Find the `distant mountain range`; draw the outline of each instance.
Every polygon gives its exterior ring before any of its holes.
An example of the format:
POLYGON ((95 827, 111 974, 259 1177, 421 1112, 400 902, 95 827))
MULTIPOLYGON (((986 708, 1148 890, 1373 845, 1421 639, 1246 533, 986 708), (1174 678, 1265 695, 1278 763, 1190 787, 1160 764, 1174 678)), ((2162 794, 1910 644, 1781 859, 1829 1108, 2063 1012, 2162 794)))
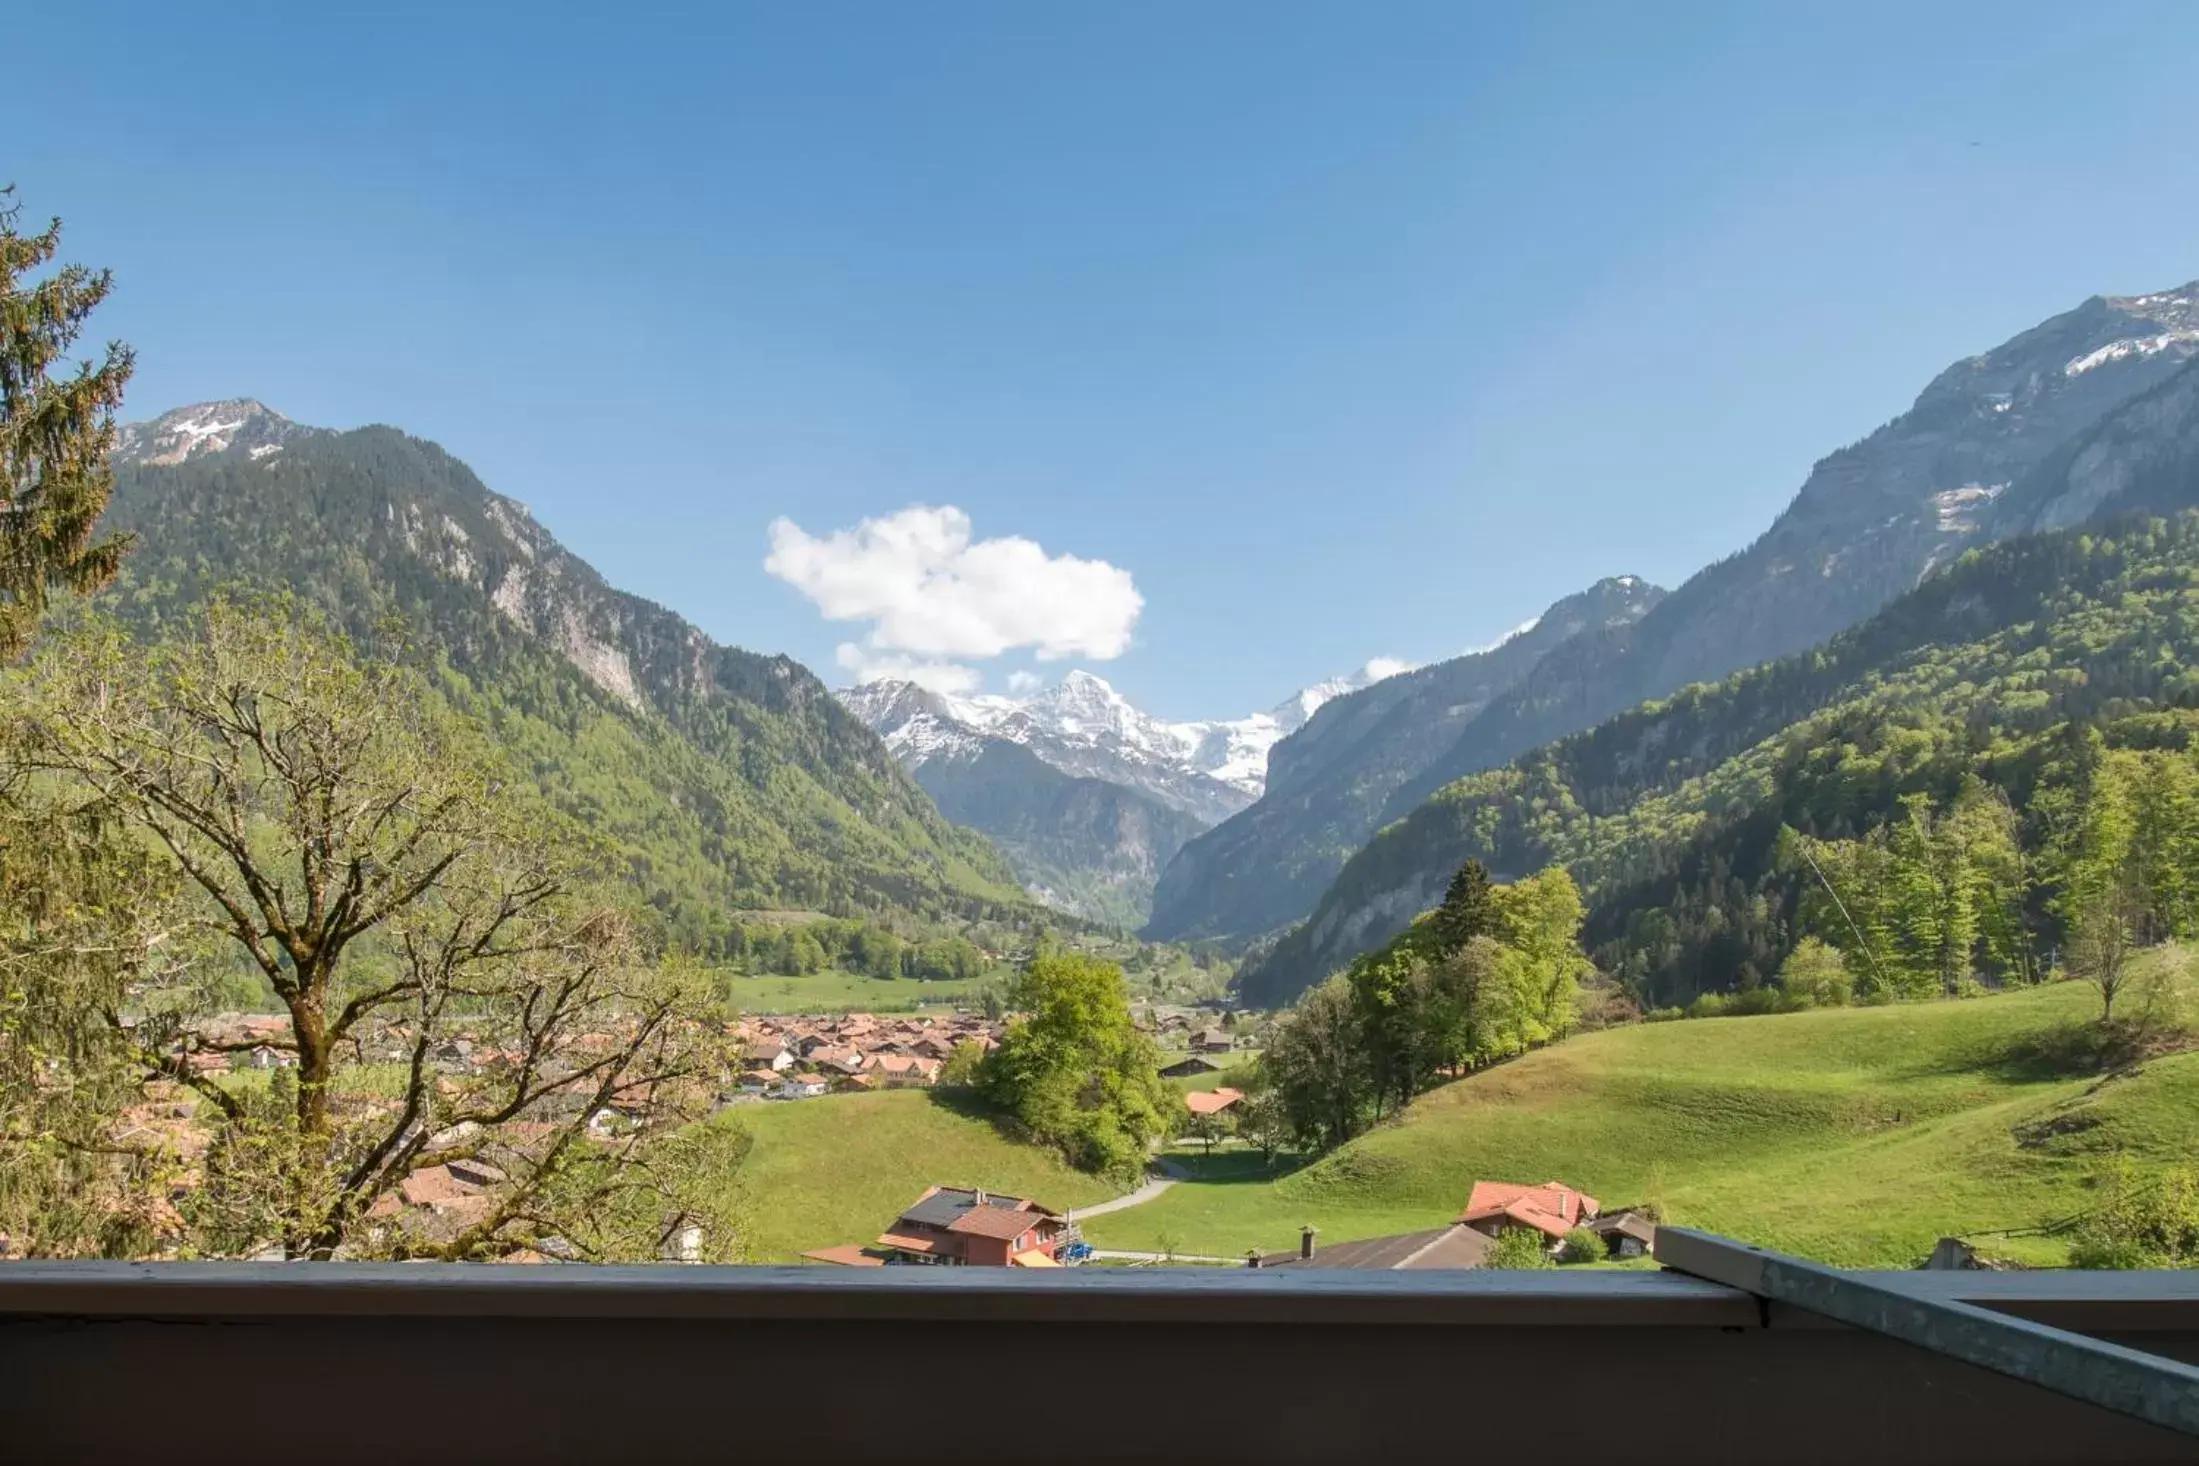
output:
POLYGON ((104 606, 147 630, 170 623, 216 588, 235 581, 291 591, 358 635, 392 612, 414 627, 423 661, 447 699, 485 722, 547 802, 587 824, 670 939, 709 953, 744 907, 964 917, 1036 915, 999 852, 982 837, 947 821, 874 735, 798 662, 718 644, 671 611, 615 589, 538 525, 520 502, 492 492, 443 449, 385 426, 338 432, 301 426, 249 399, 188 406, 121 430, 110 524, 140 536, 104 606))
POLYGON ((1093 919, 1135 927, 1147 919, 1154 880, 1186 839, 1256 800, 1264 786, 1269 750, 1331 700, 1409 669, 1404 663, 1378 662, 1307 688, 1268 711, 1234 719, 1170 723, 1142 712, 1096 674, 1071 670, 1059 683, 1027 698, 948 696, 903 681, 879 680, 843 690, 840 699, 879 736, 949 817, 993 837, 1034 896, 1093 919))
MULTIPOLYGON (((1463 780, 1484 770, 1539 768, 1558 741, 1635 708, 1632 718, 1656 713, 1655 700, 1827 641, 1980 544, 2123 512, 2176 509, 2199 501, 2199 282, 2180 289, 2133 297, 2097 297, 1939 375, 1900 418, 1819 462, 1789 507, 1751 547, 1704 570, 1631 622, 1585 629, 1546 652, 1531 669, 1465 722, 1447 748, 1390 794, 1377 820, 1391 827, 1350 859, 1304 923, 1243 974, 1250 993, 1280 1001, 1395 933, 1438 897, 1460 853, 1475 843, 1456 828, 1463 780)), ((1230 909, 1219 897, 1199 894, 1171 869, 1161 880, 1162 911, 1230 909)), ((1690 751, 1655 743, 1681 734, 1653 721, 1632 757, 1680 760, 1690 751)), ((1282 882, 1288 875, 1267 866, 1215 870, 1205 881, 1282 882)), ((1197 860, 1195 844, 1177 862, 1197 860)))

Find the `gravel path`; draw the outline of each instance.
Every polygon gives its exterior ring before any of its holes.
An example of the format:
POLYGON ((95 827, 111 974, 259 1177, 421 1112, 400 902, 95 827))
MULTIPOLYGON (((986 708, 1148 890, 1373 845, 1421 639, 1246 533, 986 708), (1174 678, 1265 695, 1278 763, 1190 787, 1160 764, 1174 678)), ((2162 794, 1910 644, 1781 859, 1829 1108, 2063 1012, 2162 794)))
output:
MULTIPOLYGON (((1084 1208, 1072 1209, 1065 1214, 1068 1221, 1074 1222, 1130 1208, 1147 1202, 1166 1192, 1181 1180, 1189 1179, 1189 1174, 1175 1162, 1166 1158, 1157 1158, 1152 1162, 1153 1174, 1135 1190, 1122 1196, 1084 1208)), ((1128 1258, 1134 1254, 1119 1254, 1128 1258)))

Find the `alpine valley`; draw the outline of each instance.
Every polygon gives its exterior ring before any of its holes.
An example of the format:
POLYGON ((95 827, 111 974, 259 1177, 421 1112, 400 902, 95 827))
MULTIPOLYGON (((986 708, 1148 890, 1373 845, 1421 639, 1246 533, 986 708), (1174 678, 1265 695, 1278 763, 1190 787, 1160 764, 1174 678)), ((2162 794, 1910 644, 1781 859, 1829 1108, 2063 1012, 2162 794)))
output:
MULTIPOLYGON (((2040 547, 2199 501, 2199 285, 2134 297, 2098 297, 1943 371, 1896 420, 1822 460, 1762 537, 1667 593, 1633 575, 1609 576, 1561 598, 1498 643, 1423 667, 1379 660, 1248 716, 1174 724, 1148 715, 1087 670, 1026 696, 954 696, 888 680, 833 691, 794 661, 718 645, 671 611, 618 590, 440 448, 382 426, 341 433, 298 425, 248 399, 199 404, 123 430, 111 522, 141 537, 107 605, 154 629, 231 580, 289 588, 362 637, 400 616, 447 699, 478 716, 532 774, 542 799, 596 831, 675 941, 709 953, 743 911, 783 909, 1033 921, 1043 905, 1156 940, 1213 942, 1243 953, 1242 996, 1278 1004, 1407 928, 1468 854, 1509 878, 1557 861, 1582 881, 1597 958, 1644 996, 1671 998, 1769 972, 1792 939, 1793 888, 1776 884, 1755 819, 1812 828, 1783 764, 1857 718, 1901 721, 1923 667, 1966 667, 1982 688, 2013 688, 2004 660, 2021 644, 2043 670, 2080 670, 2081 649, 2052 640, 2053 605, 2111 606, 2137 573, 2181 574, 2187 539, 2174 535, 2114 558, 2040 547), (1644 905, 1701 916, 1701 930, 1651 939, 1634 920, 1644 905)), ((2130 684, 2141 703, 2175 704, 2184 650, 2168 630, 2159 670, 2130 684)), ((1992 699, 1979 738, 2006 734, 2010 713, 1992 699)), ((1886 817, 1877 805, 1843 811, 1846 829, 1886 817)))

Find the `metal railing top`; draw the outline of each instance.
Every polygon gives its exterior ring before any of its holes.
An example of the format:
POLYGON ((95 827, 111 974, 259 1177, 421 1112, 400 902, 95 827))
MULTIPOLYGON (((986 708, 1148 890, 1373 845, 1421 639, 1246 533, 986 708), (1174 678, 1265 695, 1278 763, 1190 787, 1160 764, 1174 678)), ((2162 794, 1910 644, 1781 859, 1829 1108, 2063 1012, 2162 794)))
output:
MULTIPOLYGON (((310 1263, 24 1262, 0 1264, 0 1315, 121 1317, 303 1315, 694 1318, 911 1317, 1057 1320, 1369 1321, 1491 1325, 1834 1326, 1805 1314, 1767 1309, 1747 1288, 1674 1271, 1556 1270, 1083 1269, 889 1268, 310 1263)), ((1843 1274, 1921 1300, 1964 1302, 2085 1331, 2174 1330, 2199 1334, 2199 1272, 1902 1271, 1843 1274)))

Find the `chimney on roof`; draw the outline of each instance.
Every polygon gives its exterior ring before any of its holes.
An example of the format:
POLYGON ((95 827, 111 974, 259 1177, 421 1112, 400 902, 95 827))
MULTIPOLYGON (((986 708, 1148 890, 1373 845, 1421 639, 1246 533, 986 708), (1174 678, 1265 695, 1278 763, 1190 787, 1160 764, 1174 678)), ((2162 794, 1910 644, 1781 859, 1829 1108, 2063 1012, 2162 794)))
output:
POLYGON ((1308 1225, 1301 1228, 1300 1260, 1309 1261, 1315 1257, 1317 1228, 1308 1225))
POLYGON ((981 1187, 974 1189, 974 1205, 982 1207, 987 1204, 987 1198, 985 1190, 981 1187))
POLYGON ((1262 1255, 1257 1248, 1248 1250, 1245 1266, 1256 1269, 1263 1266, 1262 1255))

